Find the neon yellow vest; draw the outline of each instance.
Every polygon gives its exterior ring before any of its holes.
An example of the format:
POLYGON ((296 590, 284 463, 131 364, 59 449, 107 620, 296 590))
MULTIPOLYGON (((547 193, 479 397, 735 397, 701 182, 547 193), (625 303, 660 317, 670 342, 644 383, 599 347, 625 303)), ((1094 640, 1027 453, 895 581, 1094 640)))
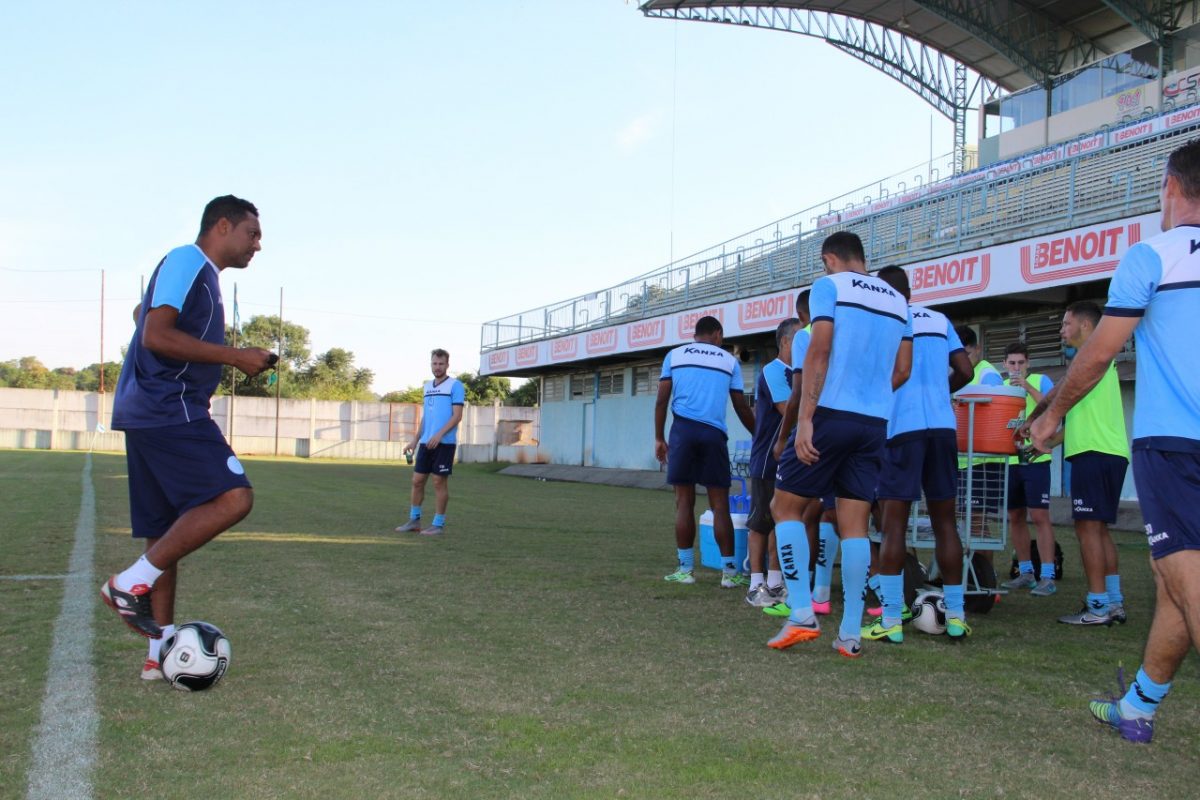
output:
POLYGON ((1119 381, 1115 364, 1110 364, 1098 384, 1068 412, 1064 427, 1064 458, 1070 458, 1080 453, 1091 451, 1110 454, 1130 459, 1130 453, 1119 381))
MULTIPOLYGON (((1043 375, 1034 373, 1026 376, 1026 381, 1040 390, 1043 375)), ((1037 405, 1032 396, 1027 393, 1025 415, 1027 419, 1037 405)), ((1027 463, 1041 463, 1050 461, 1053 454, 1047 453, 1038 455, 1030 459, 1027 463)), ((1017 464, 1021 461, 1018 456, 1012 456, 1009 460, 1009 464, 1017 464)), ((1006 380, 1005 385, 1012 385, 1010 380, 1006 380)))

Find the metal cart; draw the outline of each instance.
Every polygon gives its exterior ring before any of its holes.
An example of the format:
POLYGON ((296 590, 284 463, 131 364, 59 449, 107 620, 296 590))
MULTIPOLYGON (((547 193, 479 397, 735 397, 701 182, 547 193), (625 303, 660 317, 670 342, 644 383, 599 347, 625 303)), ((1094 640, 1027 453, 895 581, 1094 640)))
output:
MULTIPOLYGON (((956 509, 957 530, 963 544, 966 609, 973 613, 989 613, 999 595, 1008 591, 999 587, 991 553, 1008 549, 1008 517, 1007 510, 1009 453, 976 452, 975 447, 975 413, 977 405, 992 403, 990 396, 957 396, 955 401, 967 407, 967 450, 960 453, 960 468, 956 509)), ((934 550, 935 541, 925 503, 915 504, 906 540, 908 548, 934 550)), ((921 582, 939 583, 936 559, 930 558, 928 568, 915 555, 910 555, 905 568, 919 571, 914 580, 905 579, 906 586, 920 586, 921 582)), ((1013 431, 1023 422, 1024 414, 1008 422, 1008 428, 1013 431)))

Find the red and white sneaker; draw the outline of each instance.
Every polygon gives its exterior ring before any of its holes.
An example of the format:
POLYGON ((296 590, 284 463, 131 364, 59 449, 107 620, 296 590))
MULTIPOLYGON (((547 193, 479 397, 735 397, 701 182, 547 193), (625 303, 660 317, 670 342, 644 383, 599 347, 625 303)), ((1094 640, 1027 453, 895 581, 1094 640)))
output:
POLYGON ((153 659, 147 658, 144 663, 141 673, 141 679, 147 681, 162 680, 164 676, 159 662, 153 659))
POLYGON ((129 627, 144 637, 158 640, 162 635, 162 630, 153 617, 151 602, 152 587, 144 584, 139 584, 133 587, 127 592, 116 587, 114 574, 101 588, 102 598, 107 605, 116 612, 129 627))

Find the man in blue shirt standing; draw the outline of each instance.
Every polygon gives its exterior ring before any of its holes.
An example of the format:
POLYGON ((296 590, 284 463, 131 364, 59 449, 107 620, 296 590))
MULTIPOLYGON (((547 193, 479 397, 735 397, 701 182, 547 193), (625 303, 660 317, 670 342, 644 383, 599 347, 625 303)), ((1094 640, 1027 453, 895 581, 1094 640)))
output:
POLYGON ((465 400, 465 388, 460 381, 447 375, 449 360, 448 351, 435 348, 431 353, 431 369, 434 380, 425 382, 422 415, 418 421, 413 439, 405 450, 406 454, 416 453, 412 480, 410 518, 408 522, 396 528, 396 532, 418 532, 423 535, 439 535, 444 533, 449 496, 448 483, 456 451, 456 431, 462 417, 465 400), (436 513, 428 528, 421 525, 422 507, 427 479, 432 473, 436 502, 436 513))
POLYGON ((748 431, 754 431, 754 415, 745 400, 743 378, 738 360, 723 348, 723 326, 714 316, 704 316, 696 322, 693 343, 674 348, 665 358, 655 408, 655 455, 659 462, 667 465, 667 482, 675 488, 675 532, 678 560, 678 570, 664 577, 669 583, 694 584, 694 547, 696 528, 694 512, 696 483, 705 486, 713 516, 714 536, 722 558, 722 588, 734 588, 747 582, 743 577, 740 583, 734 556, 734 533, 729 508, 730 467, 727 440, 726 405, 731 399, 736 414, 748 431), (669 444, 664 435, 668 406, 673 416, 669 444))
MULTIPOLYGON (((893 395, 885 451, 876 494, 881 504, 883 533, 879 570, 883 609, 881 620, 861 629, 865 639, 902 643, 903 585, 902 573, 911 506, 924 492, 935 539, 935 553, 943 579, 947 618, 946 633, 952 638, 964 638, 972 631, 965 621, 962 542, 958 534, 955 511, 958 481, 956 427, 951 395, 973 378, 972 365, 951 323, 942 313, 910 303, 913 333, 912 375, 893 395)), ((885 267, 876 274, 907 299, 911 297, 907 273, 900 267, 885 267)))
MULTIPOLYGON (((812 334, 803 366, 797 424, 793 437, 775 444, 779 463, 772 513, 776 521, 776 536, 791 612, 780 632, 767 645, 779 650, 820 636, 809 585, 809 546, 803 519, 810 500, 834 493, 841 537, 844 613, 834 650, 851 659, 861 655, 861 622, 870 557, 867 524, 879 472, 893 390, 908 380, 912 358, 912 323, 906 299, 883 281, 867 273, 863 244, 856 234, 842 231, 825 238, 820 256, 828 274, 813 283, 810 298, 812 334)), ((791 420, 786 418, 781 429, 787 431, 791 420)))
MULTIPOLYGON (((205 207, 197 242, 171 250, 156 268, 150 280, 114 396, 112 426, 125 432, 132 534, 146 542, 144 555, 126 570, 111 577, 101 588, 102 599, 134 630, 154 641, 172 633, 177 562, 244 518, 252 509, 253 493, 244 470, 209 413, 210 398, 220 382, 222 364, 254 377, 276 363, 278 356, 262 348, 235 348, 224 345, 224 311, 218 277, 225 268, 244 269, 262 246, 258 210, 248 201, 230 195, 216 198, 205 207)), ((142 678, 160 678, 157 643, 152 641, 142 678)))
POLYGON ((1160 195, 1163 233, 1132 246, 1117 265, 1101 320, 1079 351, 1062 383, 1035 409, 1031 437, 1040 450, 1047 452, 1064 417, 1102 379, 1132 333, 1136 335, 1137 363, 1132 452, 1134 477, 1144 520, 1157 594, 1155 609, 1142 664, 1131 687, 1119 698, 1092 701, 1088 706, 1093 716, 1131 742, 1150 742, 1156 711, 1169 691, 1173 677, 1190 649, 1200 647, 1200 521, 1194 511, 1200 504, 1200 352, 1185 333, 1193 327, 1200 302, 1200 142, 1195 139, 1170 153, 1160 195))

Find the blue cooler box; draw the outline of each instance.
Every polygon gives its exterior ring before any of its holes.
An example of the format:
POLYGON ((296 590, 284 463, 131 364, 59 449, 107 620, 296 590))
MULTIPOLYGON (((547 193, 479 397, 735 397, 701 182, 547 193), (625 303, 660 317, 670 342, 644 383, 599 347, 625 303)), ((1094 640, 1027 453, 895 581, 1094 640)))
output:
MULTIPOLYGON (((711 569, 718 570, 722 568, 720 551, 715 540, 713 525, 713 514, 711 510, 706 510, 701 517, 699 529, 700 559, 702 566, 711 569)), ((747 561, 748 549, 747 541, 748 535, 747 523, 748 513, 731 513, 734 530, 735 545, 734 556, 739 569, 744 569, 747 561)))

